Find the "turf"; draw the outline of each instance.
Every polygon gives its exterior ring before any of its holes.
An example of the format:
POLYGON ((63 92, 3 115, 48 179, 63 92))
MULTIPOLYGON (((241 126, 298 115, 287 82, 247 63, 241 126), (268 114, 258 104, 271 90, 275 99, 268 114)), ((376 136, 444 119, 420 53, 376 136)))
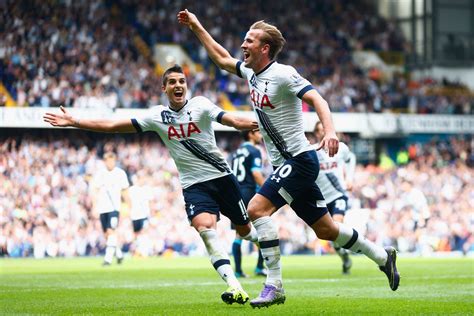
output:
MULTIPOLYGON (((389 288, 387 279, 367 258, 355 257, 351 276, 341 276, 340 259, 335 256, 316 257, 308 256, 283 257, 284 278, 287 300, 285 304, 255 311, 248 305, 225 305, 220 299, 220 294, 226 287, 217 275, 206 258, 176 258, 128 259, 120 266, 101 267, 101 258, 56 259, 35 260, 31 259, 0 259, 0 315, 17 314, 96 314, 199 315, 253 315, 376 314, 394 315, 399 314, 474 314, 474 260, 467 258, 445 259, 399 258, 399 267, 402 277, 399 289, 393 293, 389 288)), ((263 279, 259 276, 241 280, 243 285, 251 297, 255 297, 262 288, 263 279)), ((255 263, 255 258, 244 258, 244 269, 250 273, 255 263)))

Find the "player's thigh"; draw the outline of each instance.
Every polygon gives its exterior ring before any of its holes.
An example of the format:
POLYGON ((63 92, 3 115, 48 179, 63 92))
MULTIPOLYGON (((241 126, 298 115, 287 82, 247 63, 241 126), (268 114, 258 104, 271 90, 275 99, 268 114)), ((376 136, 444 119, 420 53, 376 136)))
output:
MULTIPOLYGON (((210 215, 214 215, 216 218, 216 220, 219 220, 219 205, 213 195, 212 188, 208 182, 204 182, 193 185, 187 188, 183 189, 183 194, 185 202, 185 208, 187 215, 189 223, 192 225, 194 218, 199 215, 203 213, 210 215)), ((207 215, 201 218, 209 218, 207 215)))
POLYGON ((119 212, 117 211, 111 211, 113 212, 109 212, 100 214, 100 220, 102 228, 104 232, 104 233, 108 234, 112 231, 116 229, 118 225, 119 216, 119 212))
POLYGON ((212 182, 215 187, 215 198, 218 202, 221 213, 227 217, 236 226, 236 230, 239 231, 239 226, 247 226, 250 221, 237 179, 232 174, 217 179, 212 182))
POLYGON ((311 227, 316 234, 319 239, 326 240, 334 241, 337 237, 339 232, 338 224, 334 222, 332 218, 328 212, 326 212, 323 216, 316 221, 311 227))
POLYGON ((273 202, 265 196, 258 193, 250 200, 247 211, 252 221, 264 216, 271 216, 277 209, 273 202))
POLYGON ((348 200, 346 196, 342 196, 327 204, 330 213, 334 220, 341 222, 342 222, 341 218, 343 219, 348 208, 348 200))
MULTIPOLYGON (((291 205, 294 201, 301 200, 301 198, 307 197, 307 191, 313 186, 319 172, 319 166, 317 156, 314 151, 308 151, 287 160, 273 172, 260 189, 258 193, 270 201, 277 210, 285 204, 291 205)), ((249 213, 254 212, 253 203, 249 207, 249 213)))
POLYGON ((322 194, 317 185, 313 182, 310 188, 306 189, 301 195, 290 204, 291 207, 300 218, 311 227, 320 219, 325 216, 328 212, 324 198, 322 194))

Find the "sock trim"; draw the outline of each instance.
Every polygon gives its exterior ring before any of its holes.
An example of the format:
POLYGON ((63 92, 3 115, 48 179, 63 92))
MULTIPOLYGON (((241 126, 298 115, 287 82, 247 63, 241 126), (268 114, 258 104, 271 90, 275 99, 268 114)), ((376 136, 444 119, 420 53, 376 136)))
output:
POLYGON ((358 238, 358 233, 354 228, 353 230, 353 234, 351 238, 346 244, 342 246, 342 248, 349 249, 354 245, 358 238))
POLYGON ((216 270, 221 266, 226 264, 230 265, 230 260, 226 259, 220 259, 213 263, 213 265, 216 270))
POLYGON ((233 244, 240 245, 242 244, 242 239, 235 239, 233 242, 233 244))
POLYGON ((274 239, 276 240, 260 241, 259 240, 259 244, 260 248, 267 248, 278 247, 279 245, 279 239, 274 239))

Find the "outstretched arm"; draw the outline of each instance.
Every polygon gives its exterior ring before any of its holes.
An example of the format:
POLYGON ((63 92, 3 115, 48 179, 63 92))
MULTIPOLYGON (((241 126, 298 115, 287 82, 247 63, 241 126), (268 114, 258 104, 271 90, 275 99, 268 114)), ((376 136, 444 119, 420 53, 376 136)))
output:
POLYGON ((46 113, 43 117, 44 121, 54 126, 61 127, 73 127, 99 132, 114 133, 112 132, 123 133, 132 133, 137 132, 130 119, 106 120, 108 119, 78 119, 69 114, 63 106, 59 106, 62 113, 57 114, 55 113, 46 113))
POLYGON ((195 15, 187 10, 179 12, 177 16, 179 23, 187 26, 192 30, 206 50, 210 57, 218 67, 227 71, 231 73, 236 74, 236 65, 238 60, 232 57, 228 51, 213 39, 211 35, 207 31, 201 24, 195 15))
POLYGON ((332 120, 331 113, 328 104, 320 94, 316 90, 312 89, 303 95, 303 101, 313 106, 317 113, 319 118, 323 125, 325 134, 324 138, 321 140, 320 145, 317 150, 324 148, 328 153, 331 158, 338 152, 339 142, 332 120))
POLYGON ((221 123, 224 125, 230 126, 235 128, 239 130, 250 130, 257 129, 258 127, 258 123, 254 120, 238 116, 225 112, 221 119, 221 123))

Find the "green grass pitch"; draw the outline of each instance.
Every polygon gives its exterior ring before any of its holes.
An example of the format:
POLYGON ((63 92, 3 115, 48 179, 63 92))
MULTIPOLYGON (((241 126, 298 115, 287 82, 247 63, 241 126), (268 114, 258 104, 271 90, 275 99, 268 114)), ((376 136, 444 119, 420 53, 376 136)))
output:
MULTIPOLYGON (((344 315, 363 314, 391 315, 436 314, 474 314, 474 260, 470 258, 429 259, 421 258, 398 258, 398 265, 401 275, 400 287, 395 293, 390 290, 386 278, 371 261, 361 256, 353 257, 354 265, 350 276, 341 276, 340 259, 335 256, 316 257, 312 256, 292 256, 283 258, 283 274, 287 300, 285 304, 259 310, 246 305, 225 305, 220 298, 220 294, 226 287, 206 258, 175 258, 127 259, 121 266, 101 267, 101 258, 55 259, 36 260, 30 259, 0 259, 0 315, 23 314, 97 314, 128 315, 132 314, 159 315, 303 315, 326 314, 344 315)), ((252 299, 261 291, 263 279, 259 277, 252 277, 242 280, 242 284, 252 299)), ((247 256, 244 260, 245 271, 251 272, 256 260, 247 256)))

